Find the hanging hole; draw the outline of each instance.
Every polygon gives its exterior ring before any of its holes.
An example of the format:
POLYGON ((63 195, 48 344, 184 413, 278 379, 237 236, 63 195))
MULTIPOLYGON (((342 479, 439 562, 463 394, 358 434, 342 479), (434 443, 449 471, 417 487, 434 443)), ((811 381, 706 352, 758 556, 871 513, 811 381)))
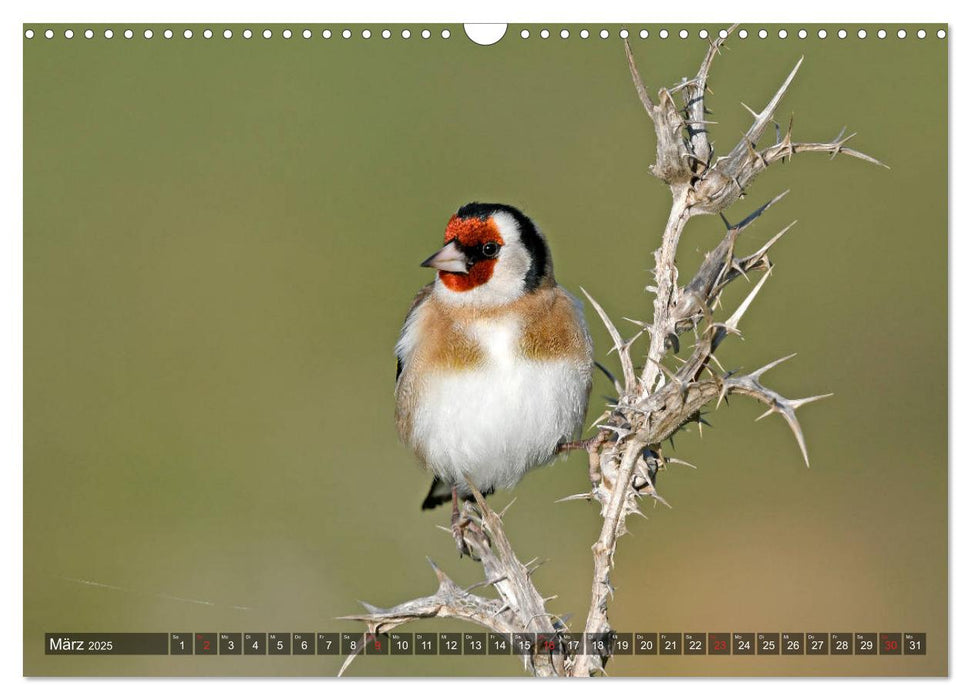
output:
POLYGON ((464 25, 464 30, 468 38, 475 43, 481 46, 487 46, 495 44, 502 39, 506 32, 507 28, 507 24, 469 23, 464 25))

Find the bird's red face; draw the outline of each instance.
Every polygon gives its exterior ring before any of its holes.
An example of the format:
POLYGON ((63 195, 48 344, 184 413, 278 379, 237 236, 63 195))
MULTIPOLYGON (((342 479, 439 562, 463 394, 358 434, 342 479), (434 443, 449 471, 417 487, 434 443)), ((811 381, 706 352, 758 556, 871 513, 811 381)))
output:
POLYGON ((493 218, 462 218, 453 214, 447 225, 444 236, 445 246, 424 262, 423 266, 438 268, 439 277, 444 285, 453 291, 460 292, 468 291, 489 282, 495 270, 499 253, 505 243, 493 218))

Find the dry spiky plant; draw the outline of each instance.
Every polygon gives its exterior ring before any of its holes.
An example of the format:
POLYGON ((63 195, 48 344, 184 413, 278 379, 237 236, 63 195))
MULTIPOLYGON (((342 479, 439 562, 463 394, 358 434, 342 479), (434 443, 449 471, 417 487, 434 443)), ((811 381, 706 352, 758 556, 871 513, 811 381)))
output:
MULTIPOLYGON (((689 422, 702 422, 701 409, 734 393, 751 397, 768 406, 762 417, 778 412, 789 425, 808 466, 808 452, 795 410, 828 394, 796 399, 787 398, 762 383, 762 375, 788 358, 781 358, 745 375, 723 370, 715 353, 727 337, 740 334, 739 322, 768 279, 771 268, 769 250, 793 225, 775 234, 756 252, 740 257, 734 252, 738 235, 787 193, 779 195, 733 226, 721 213, 744 195, 746 186, 771 165, 802 152, 840 153, 880 165, 884 164, 845 145, 852 136, 839 135, 828 143, 793 142, 790 123, 784 134, 772 117, 803 60, 799 61, 762 111, 755 114, 749 130, 727 155, 716 158, 709 139, 706 100, 709 70, 734 25, 710 45, 696 76, 669 89, 660 89, 654 102, 639 75, 629 45, 624 45, 635 89, 656 131, 657 151, 652 173, 671 187, 672 206, 655 255, 654 313, 652 323, 642 323, 636 336, 626 340, 593 297, 587 296, 608 330, 623 371, 621 380, 612 378, 619 397, 596 421, 599 430, 594 439, 567 447, 588 449, 592 490, 560 500, 584 499, 599 502, 603 524, 594 546, 591 604, 582 631, 607 641, 611 632, 606 610, 613 591, 610 580, 618 538, 626 532, 626 519, 639 512, 638 503, 645 496, 664 503, 656 488, 657 473, 668 463, 685 463, 662 453, 661 444, 689 422), (687 284, 679 285, 676 255, 681 234, 692 216, 718 213, 728 230, 687 284), (763 273, 746 298, 725 321, 714 320, 720 294, 732 281, 759 272, 763 273), (679 352, 681 336, 691 332, 695 345, 674 371, 663 364, 668 355, 679 352), (637 374, 631 348, 645 334, 650 338, 643 370, 637 374), (770 125, 775 125, 776 141, 760 148, 760 141, 770 125)), ((466 504, 463 515, 470 523, 464 534, 471 553, 483 566, 486 581, 464 589, 431 563, 440 584, 434 594, 384 609, 365 604, 368 613, 341 618, 366 622, 369 634, 383 633, 410 621, 438 617, 466 620, 498 633, 536 633, 543 642, 521 656, 527 669, 537 676, 588 676, 603 673, 611 651, 605 644, 603 653, 585 654, 562 620, 545 609, 547 601, 531 582, 532 564, 520 562, 502 528, 502 513, 495 513, 477 492, 475 504, 466 504), (492 587, 499 597, 485 597, 472 591, 492 587)), ((354 657, 346 659, 343 672, 354 657)))

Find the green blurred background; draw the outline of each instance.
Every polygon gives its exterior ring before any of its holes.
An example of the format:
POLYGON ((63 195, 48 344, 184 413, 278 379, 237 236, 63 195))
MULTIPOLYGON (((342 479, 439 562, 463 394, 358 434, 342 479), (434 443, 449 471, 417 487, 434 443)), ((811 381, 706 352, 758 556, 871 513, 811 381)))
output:
MULTIPOLYGON (((103 36, 104 26, 54 26, 56 39, 42 38, 47 25, 29 25, 38 35, 24 42, 24 269, 25 273, 24 668, 27 675, 333 675, 338 657, 45 657, 44 631, 355 631, 362 627, 334 618, 359 611, 358 599, 384 606, 434 590, 427 554, 464 585, 482 580, 477 565, 457 558, 443 511, 419 512, 429 479, 397 440, 393 424, 393 345, 413 294, 431 275, 417 264, 438 247, 449 214, 469 200, 510 202, 532 215, 550 239, 560 284, 589 290, 615 319, 650 317, 649 268, 670 201, 666 187, 647 172, 654 157, 654 132, 633 91, 616 25, 609 39, 580 39, 575 25, 568 41, 513 24, 497 46, 476 47, 458 26, 431 26, 432 38, 378 36, 384 25, 368 25, 375 36, 322 39, 322 25, 290 25, 295 37, 241 37, 243 25, 233 25, 234 39, 202 39, 202 26, 152 26, 155 38, 103 36)), ((777 117, 795 113, 795 136, 826 141, 847 124, 857 147, 893 166, 889 171, 855 160, 808 154, 764 174, 728 215, 733 222, 785 188, 793 192, 742 236, 742 252, 754 249, 794 218, 800 222, 774 249, 775 273, 720 358, 725 367, 754 368, 785 354, 800 353, 765 379, 788 395, 836 394, 801 411, 813 468, 806 469, 785 423, 776 416, 754 425, 762 408, 740 399, 708 416, 714 427, 679 435, 675 455, 700 466, 663 473, 659 487, 674 509, 653 508, 619 544, 610 619, 620 631, 926 631, 925 657, 617 657, 611 675, 922 675, 947 673, 947 41, 929 36, 877 39, 874 25, 865 41, 851 35, 798 39, 792 25, 787 40, 756 38, 758 25, 730 44, 711 72, 715 149, 725 154, 749 123, 740 101, 760 109, 801 54, 807 59, 777 117)), ((535 581, 578 630, 589 604, 590 550, 601 522, 593 504, 552 502, 587 488, 584 458, 577 455, 527 476, 506 521, 521 559, 547 558, 535 581)), ((632 46, 651 91, 694 73, 707 45, 699 37, 658 39, 658 26, 631 25, 632 46)), ((357 659, 350 675, 520 675, 514 657, 371 658, 357 659)), ((679 257, 683 277, 720 238, 724 226, 714 217, 692 220, 679 257)), ((615 367, 606 336, 590 311, 598 358, 615 367)), ((402 631, 469 630, 461 625, 433 620, 402 631)), ((598 414, 611 388, 599 377, 589 415, 598 414)), ((749 288, 743 280, 724 299, 729 310, 749 288)))

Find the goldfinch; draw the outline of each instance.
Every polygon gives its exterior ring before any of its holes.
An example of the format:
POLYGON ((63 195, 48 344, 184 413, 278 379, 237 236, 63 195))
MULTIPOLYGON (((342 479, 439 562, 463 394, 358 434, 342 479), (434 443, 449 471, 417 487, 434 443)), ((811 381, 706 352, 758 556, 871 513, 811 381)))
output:
POLYGON ((447 222, 444 246, 420 265, 437 270, 437 279, 420 290, 409 309, 397 344, 396 421, 399 436, 435 476, 422 510, 452 500, 452 527, 460 552, 466 551, 459 523, 459 498, 470 498, 469 481, 483 494, 514 486, 528 470, 551 461, 562 444, 576 439, 581 432, 590 394, 593 367, 592 344, 579 301, 555 282, 549 245, 532 221, 518 209, 502 204, 470 203, 460 208, 447 222))

